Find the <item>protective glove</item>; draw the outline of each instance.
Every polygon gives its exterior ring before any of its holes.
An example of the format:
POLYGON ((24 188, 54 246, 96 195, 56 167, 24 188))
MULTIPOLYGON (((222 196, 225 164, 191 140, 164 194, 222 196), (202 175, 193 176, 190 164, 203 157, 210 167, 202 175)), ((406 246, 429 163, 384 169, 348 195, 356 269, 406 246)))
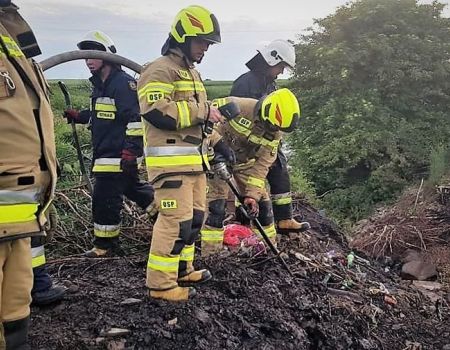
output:
POLYGON ((80 113, 78 110, 72 109, 65 109, 63 115, 67 120, 68 125, 69 124, 73 121, 76 123, 79 119, 80 113))
POLYGON ((245 197, 244 202, 244 204, 249 215, 253 217, 257 217, 259 213, 259 206, 257 202, 254 198, 249 197, 245 197))
POLYGON ((46 234, 45 242, 48 243, 53 239, 54 235, 55 232, 57 228, 58 218, 57 212, 55 207, 52 203, 48 208, 45 214, 47 221, 44 227, 46 234))
POLYGON ((225 160, 228 165, 232 165, 236 164, 236 157, 235 153, 232 148, 231 148, 227 145, 223 139, 222 139, 217 142, 215 146, 213 147, 215 156, 214 155, 213 163, 217 163, 218 161, 214 158, 218 157, 222 162, 225 158, 225 160))
POLYGON ((126 149, 123 149, 121 155, 121 167, 123 174, 129 176, 136 177, 138 176, 137 161, 137 157, 130 151, 126 149))
POLYGON ((154 223, 156 220, 159 212, 159 208, 158 204, 154 201, 145 209, 148 215, 150 222, 154 223))

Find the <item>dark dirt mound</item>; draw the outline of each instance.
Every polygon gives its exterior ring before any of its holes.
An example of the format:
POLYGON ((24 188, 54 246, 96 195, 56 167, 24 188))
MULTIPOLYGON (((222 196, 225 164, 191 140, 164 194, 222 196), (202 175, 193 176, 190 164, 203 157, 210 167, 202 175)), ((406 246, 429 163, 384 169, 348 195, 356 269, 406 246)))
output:
POLYGON ((197 260, 197 266, 211 268, 214 279, 198 288, 198 295, 191 302, 178 304, 152 300, 146 297, 145 281, 146 251, 132 256, 91 261, 77 256, 52 260, 50 267, 55 279, 69 286, 70 292, 61 304, 53 307, 32 309, 31 345, 33 349, 266 349, 417 349, 440 349, 450 343, 450 313, 448 304, 433 304, 396 277, 385 274, 382 269, 358 257, 350 267, 346 258, 349 252, 345 239, 333 225, 304 203, 297 202, 304 217, 312 223, 312 230, 306 234, 283 236, 279 245, 296 277, 288 275, 277 260, 271 259, 245 257, 242 252, 226 253, 219 257, 197 260), (103 337, 103 333, 113 328, 129 329, 129 334, 113 338, 103 337), (136 297, 134 305, 123 305, 124 300, 136 297))

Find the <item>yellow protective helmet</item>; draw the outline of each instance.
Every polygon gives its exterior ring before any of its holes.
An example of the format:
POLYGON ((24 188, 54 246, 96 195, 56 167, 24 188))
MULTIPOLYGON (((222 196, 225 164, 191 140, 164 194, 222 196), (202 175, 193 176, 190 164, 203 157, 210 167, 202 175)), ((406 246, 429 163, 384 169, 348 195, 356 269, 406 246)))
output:
POLYGON ((273 92, 265 97, 262 98, 261 109, 261 119, 267 122, 271 125, 285 132, 292 132, 298 121, 300 114, 300 107, 297 99, 293 93, 287 88, 283 88, 273 92))
POLYGON ((204 39, 213 43, 221 43, 220 28, 218 22, 215 16, 205 8, 197 5, 192 5, 181 10, 176 16, 172 25, 170 34, 178 44, 184 43, 187 37, 196 37, 204 39))

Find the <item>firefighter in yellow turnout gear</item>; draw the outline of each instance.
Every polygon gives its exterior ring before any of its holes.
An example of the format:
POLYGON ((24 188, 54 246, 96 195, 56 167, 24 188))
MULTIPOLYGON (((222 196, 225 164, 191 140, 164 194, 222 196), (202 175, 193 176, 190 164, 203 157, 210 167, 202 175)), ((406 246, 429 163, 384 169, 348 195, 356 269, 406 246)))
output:
POLYGON ((0 348, 15 349, 27 349, 26 344, 30 311, 31 291, 33 280, 30 238, 44 235, 45 215, 53 197, 56 181, 56 156, 54 138, 53 116, 49 102, 46 82, 37 64, 29 58, 41 54, 33 33, 18 12, 18 8, 9 1, 0 0, 0 113, 2 121, 0 125, 0 246, 0 281, 1 285, 0 302, 1 329, 0 334, 0 348))
POLYGON ((140 107, 144 126, 144 150, 149 179, 155 188, 155 201, 159 208, 159 215, 154 226, 147 268, 147 283, 151 297, 175 301, 186 300, 195 294, 195 290, 191 285, 211 279, 209 270, 193 270, 194 243, 200 231, 203 221, 206 204, 206 179, 205 172, 208 168, 207 151, 208 136, 204 127, 207 121, 214 123, 224 121, 218 110, 207 102, 207 95, 198 71, 194 67, 194 62, 200 63, 210 44, 220 43, 220 29, 215 16, 201 6, 190 6, 180 11, 175 18, 168 38, 162 49, 162 57, 146 65, 138 82, 138 91, 140 107))
MULTIPOLYGON (((270 197, 266 190, 265 180, 270 167, 273 163, 277 156, 277 151, 283 132, 289 132, 293 131, 300 115, 300 109, 297 99, 289 89, 280 89, 259 100, 248 98, 229 97, 213 101, 218 107, 231 101, 237 103, 241 110, 241 115, 227 124, 220 124, 217 129, 222 138, 235 153, 236 163, 232 167, 233 174, 240 192, 245 199, 244 201, 251 213, 257 216, 271 241, 276 244, 276 233, 270 197)), ((201 233, 202 255, 208 255, 222 250, 224 230, 223 224, 228 187, 227 183, 215 176, 209 180, 208 205, 209 210, 207 219, 201 233)), ((254 232, 259 235, 255 227, 254 232)))

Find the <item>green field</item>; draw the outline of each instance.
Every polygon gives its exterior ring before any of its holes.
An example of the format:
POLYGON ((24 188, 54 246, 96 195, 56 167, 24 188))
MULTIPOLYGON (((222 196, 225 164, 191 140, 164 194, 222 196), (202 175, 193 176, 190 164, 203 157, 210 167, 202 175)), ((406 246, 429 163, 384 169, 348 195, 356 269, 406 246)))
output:
MULTIPOLYGON (((206 80, 204 83, 209 99, 213 99, 221 97, 224 97, 229 95, 231 89, 232 81, 230 80, 220 80, 214 81, 210 80, 206 80)), ((84 79, 65 79, 64 81, 67 86, 72 93, 74 101, 75 106, 78 102, 83 103, 77 98, 79 97, 82 99, 88 96, 88 92, 84 93, 86 90, 89 91, 90 87, 89 81, 84 79)), ((53 88, 54 93, 60 94, 59 89, 56 83, 59 80, 49 80, 50 84, 53 88)), ((277 80, 277 84, 281 87, 286 86, 288 80, 284 79, 279 79, 281 80, 277 80)))

